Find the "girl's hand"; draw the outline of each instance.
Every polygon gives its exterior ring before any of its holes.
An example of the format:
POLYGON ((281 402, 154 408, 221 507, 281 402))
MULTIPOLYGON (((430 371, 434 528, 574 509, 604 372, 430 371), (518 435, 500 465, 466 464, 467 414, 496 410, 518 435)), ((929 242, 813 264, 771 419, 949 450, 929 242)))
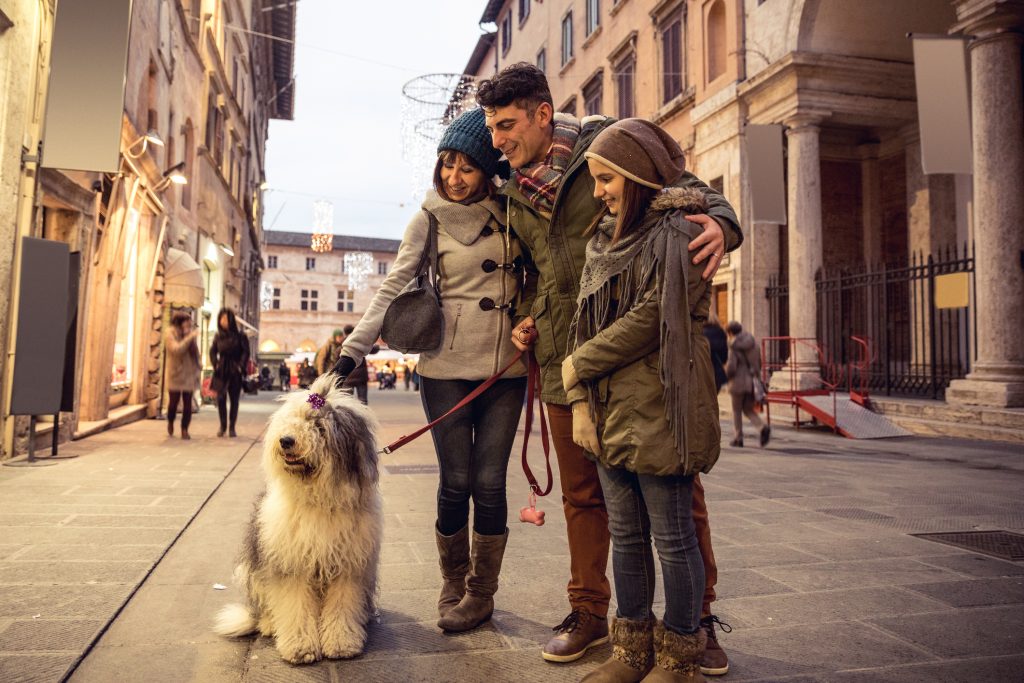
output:
POLYGON ((572 361, 572 357, 568 356, 563 362, 561 367, 561 371, 563 387, 566 392, 570 391, 572 388, 579 384, 579 380, 572 361))
POLYGON ((590 416, 588 401, 576 401, 572 406, 573 442, 585 450, 596 455, 601 455, 602 451, 598 437, 596 426, 590 416))
POLYGON ((724 231, 720 224, 713 218, 705 214, 683 216, 687 220, 702 225, 704 229, 702 233, 692 240, 688 246, 689 251, 700 250, 692 260, 695 265, 707 260, 708 264, 703 273, 702 278, 710 281, 718 269, 725 251, 724 231))

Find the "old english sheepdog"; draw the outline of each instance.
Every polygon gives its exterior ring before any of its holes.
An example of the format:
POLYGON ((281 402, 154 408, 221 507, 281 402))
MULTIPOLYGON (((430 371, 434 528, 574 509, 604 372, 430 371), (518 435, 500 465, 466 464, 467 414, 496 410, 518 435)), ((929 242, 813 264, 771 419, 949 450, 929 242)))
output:
POLYGON ((248 605, 227 605, 218 615, 214 629, 224 636, 241 636, 255 632, 274 637, 278 651, 290 663, 308 663, 327 658, 348 658, 362 653, 366 639, 366 627, 374 611, 380 546, 383 526, 381 497, 379 493, 375 418, 359 401, 335 388, 335 375, 320 376, 308 392, 296 392, 272 415, 264 441, 262 464, 266 477, 266 491, 258 498, 234 579, 248 596, 248 605))

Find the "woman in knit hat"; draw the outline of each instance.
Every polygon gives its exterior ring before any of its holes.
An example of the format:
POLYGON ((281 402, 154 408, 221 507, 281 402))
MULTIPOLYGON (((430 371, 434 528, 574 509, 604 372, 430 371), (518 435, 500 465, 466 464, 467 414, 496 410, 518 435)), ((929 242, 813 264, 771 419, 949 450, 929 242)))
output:
MULTIPOLYGON (((393 267, 353 332, 346 337, 335 372, 346 377, 363 359, 378 338, 387 307, 415 275, 433 221, 436 225, 439 265, 439 287, 444 319, 444 336, 440 348, 421 354, 417 370, 423 407, 430 422, 451 409, 483 382, 510 363, 516 352, 511 340, 513 305, 526 276, 519 244, 505 227, 505 204, 496 191, 495 176, 508 177, 509 168, 492 145, 479 107, 463 114, 449 125, 439 145, 433 188, 408 226, 393 267)), ((506 472, 526 390, 526 367, 519 362, 474 402, 431 430, 440 469, 435 532, 443 583, 438 604, 440 627, 447 631, 467 631, 490 619, 507 537, 506 472), (472 530, 468 529, 470 501, 474 504, 472 530)))
POLYGON ((617 614, 612 626, 613 656, 584 681, 704 681, 699 668, 707 637, 699 625, 705 573, 693 525, 691 499, 694 473, 709 471, 718 458, 720 437, 714 375, 707 341, 701 330, 710 306, 710 288, 702 276, 703 264, 695 265, 688 256, 688 244, 703 228, 688 216, 707 212, 703 192, 673 186, 684 175, 684 155, 678 144, 657 125, 638 119, 624 119, 599 133, 586 154, 596 195, 607 207, 594 226, 581 279, 577 313, 569 336, 574 349, 563 365, 563 382, 572 405, 574 440, 597 460, 612 535, 617 614), (655 571, 650 535, 656 538, 666 600, 665 615, 660 622, 652 616, 655 571))

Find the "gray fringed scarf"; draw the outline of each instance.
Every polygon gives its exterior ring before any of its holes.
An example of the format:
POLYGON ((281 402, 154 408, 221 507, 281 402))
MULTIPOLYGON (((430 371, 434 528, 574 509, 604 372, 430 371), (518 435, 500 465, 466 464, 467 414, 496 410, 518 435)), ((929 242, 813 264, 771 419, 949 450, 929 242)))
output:
MULTIPOLYGON (((583 269, 572 338, 577 348, 624 316, 654 291, 658 297, 661 320, 659 364, 666 418, 669 422, 677 451, 681 456, 686 457, 686 422, 691 350, 691 324, 687 277, 689 269, 689 237, 673 227, 675 208, 686 214, 706 213, 707 205, 703 192, 696 189, 667 188, 655 197, 639 226, 612 247, 611 241, 616 219, 610 216, 602 220, 586 249, 586 262, 583 269)), ((595 412, 598 400, 596 383, 588 383, 592 417, 597 421, 595 412)))

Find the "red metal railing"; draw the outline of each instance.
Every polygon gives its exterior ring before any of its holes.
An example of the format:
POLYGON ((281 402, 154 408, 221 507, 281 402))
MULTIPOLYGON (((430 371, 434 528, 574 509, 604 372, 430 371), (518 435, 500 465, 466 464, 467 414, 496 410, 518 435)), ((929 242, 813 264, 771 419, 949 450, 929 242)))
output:
MULTIPOLYGON (((834 431, 838 431, 835 419, 837 409, 836 390, 842 382, 844 368, 829 361, 815 338, 781 337, 762 337, 761 359, 778 358, 787 358, 780 361, 762 360, 762 380, 765 386, 766 420, 770 425, 771 419, 770 405, 776 403, 791 406, 795 412, 795 424, 799 429, 800 423, 801 397, 831 395, 833 404, 831 417, 808 411, 806 402, 803 409, 818 419, 829 423, 834 431), (770 378, 778 372, 786 373, 789 388, 770 390, 770 378), (768 343, 787 345, 787 353, 768 354, 768 343), (813 384, 820 384, 820 388, 801 387, 801 378, 813 377, 813 384)), ((776 387, 782 384, 777 378, 776 387)))

